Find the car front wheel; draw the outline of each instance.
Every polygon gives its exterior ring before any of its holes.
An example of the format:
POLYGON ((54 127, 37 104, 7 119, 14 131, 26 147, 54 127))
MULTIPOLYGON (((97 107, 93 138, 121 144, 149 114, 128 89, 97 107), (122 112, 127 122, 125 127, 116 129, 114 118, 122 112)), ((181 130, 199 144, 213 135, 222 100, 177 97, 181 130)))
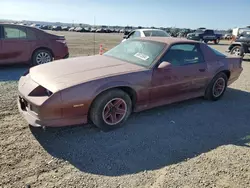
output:
POLYGON ((52 55, 48 50, 42 49, 41 50, 37 50, 33 55, 32 60, 32 65, 34 66, 47 63, 52 61, 53 59, 52 55))
POLYGON ((132 111, 132 103, 131 99, 128 94, 123 91, 118 89, 116 89, 105 92, 99 96, 97 98, 94 102, 91 108, 90 114, 90 118, 93 123, 99 128, 104 131, 108 131, 121 127, 123 124, 127 119, 131 113, 132 111))
POLYGON ((221 98, 223 95, 227 87, 227 83, 228 79, 227 75, 225 73, 221 72, 222 73, 217 74, 212 80, 208 86, 205 93, 205 97, 206 99, 215 101, 221 98))

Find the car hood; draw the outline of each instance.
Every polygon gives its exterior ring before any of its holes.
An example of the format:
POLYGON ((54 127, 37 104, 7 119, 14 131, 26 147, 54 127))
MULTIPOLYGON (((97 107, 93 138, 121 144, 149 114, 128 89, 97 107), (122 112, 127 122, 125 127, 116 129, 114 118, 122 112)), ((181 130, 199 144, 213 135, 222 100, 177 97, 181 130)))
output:
POLYGON ((54 92, 76 85, 97 79, 104 78, 109 76, 113 76, 121 74, 125 74, 130 72, 134 72, 138 71, 145 70, 143 67, 126 62, 117 59, 102 55, 98 55, 94 56, 87 56, 83 57, 71 58, 64 60, 60 60, 45 64, 34 67, 29 70, 31 79, 37 83, 45 88, 50 90, 50 91, 54 92))

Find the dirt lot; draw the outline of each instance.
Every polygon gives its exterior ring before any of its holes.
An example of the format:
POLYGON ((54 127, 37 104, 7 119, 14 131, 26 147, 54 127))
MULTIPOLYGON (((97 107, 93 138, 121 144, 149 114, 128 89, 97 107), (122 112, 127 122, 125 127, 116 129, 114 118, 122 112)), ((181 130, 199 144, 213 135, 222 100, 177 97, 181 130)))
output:
MULTIPOLYGON (((203 99, 197 99, 177 104, 167 106, 132 115, 127 124, 121 129, 107 133, 103 133, 89 125, 73 127, 42 130, 29 127, 19 114, 16 106, 17 84, 19 77, 27 68, 22 66, 6 67, 1 67, 0 76, 0 187, 23 187, 27 186, 44 188, 51 187, 125 187, 129 188, 138 187, 172 187, 199 188, 203 187, 250 188, 250 119, 249 115, 250 109, 250 61, 246 59, 243 63, 244 71, 239 80, 228 89, 222 100, 215 102, 204 101, 203 99)), ((65 32, 61 34, 66 35, 72 56, 93 54, 93 34, 70 33, 65 32)), ((96 34, 97 53, 100 42, 108 49, 118 43, 123 37, 118 34, 96 34)), ((224 43, 212 46, 223 52, 228 46, 224 43)))

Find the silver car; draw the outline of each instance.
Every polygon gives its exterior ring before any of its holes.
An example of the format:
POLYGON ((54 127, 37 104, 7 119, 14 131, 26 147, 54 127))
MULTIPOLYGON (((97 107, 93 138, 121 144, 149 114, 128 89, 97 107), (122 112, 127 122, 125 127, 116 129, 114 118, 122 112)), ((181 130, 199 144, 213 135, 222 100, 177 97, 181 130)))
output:
POLYGON ((170 34, 169 34, 163 30, 157 29, 137 29, 135 30, 134 30, 127 35, 124 36, 122 42, 126 41, 128 39, 140 37, 171 37, 170 34))

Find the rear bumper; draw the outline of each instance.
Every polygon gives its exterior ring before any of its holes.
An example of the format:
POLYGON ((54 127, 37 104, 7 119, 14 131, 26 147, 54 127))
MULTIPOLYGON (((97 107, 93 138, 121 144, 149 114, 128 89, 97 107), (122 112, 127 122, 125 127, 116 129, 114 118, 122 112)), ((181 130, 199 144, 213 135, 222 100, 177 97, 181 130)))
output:
POLYGON ((22 102, 20 99, 20 97, 19 96, 17 101, 18 105, 18 108, 20 113, 28 123, 30 125, 34 127, 43 127, 41 126, 50 127, 59 127, 75 125, 87 124, 88 120, 87 115, 82 116, 80 117, 67 119, 63 118, 58 119, 44 120, 39 119, 39 117, 32 112, 30 111, 28 106, 26 107, 22 106, 22 102))

